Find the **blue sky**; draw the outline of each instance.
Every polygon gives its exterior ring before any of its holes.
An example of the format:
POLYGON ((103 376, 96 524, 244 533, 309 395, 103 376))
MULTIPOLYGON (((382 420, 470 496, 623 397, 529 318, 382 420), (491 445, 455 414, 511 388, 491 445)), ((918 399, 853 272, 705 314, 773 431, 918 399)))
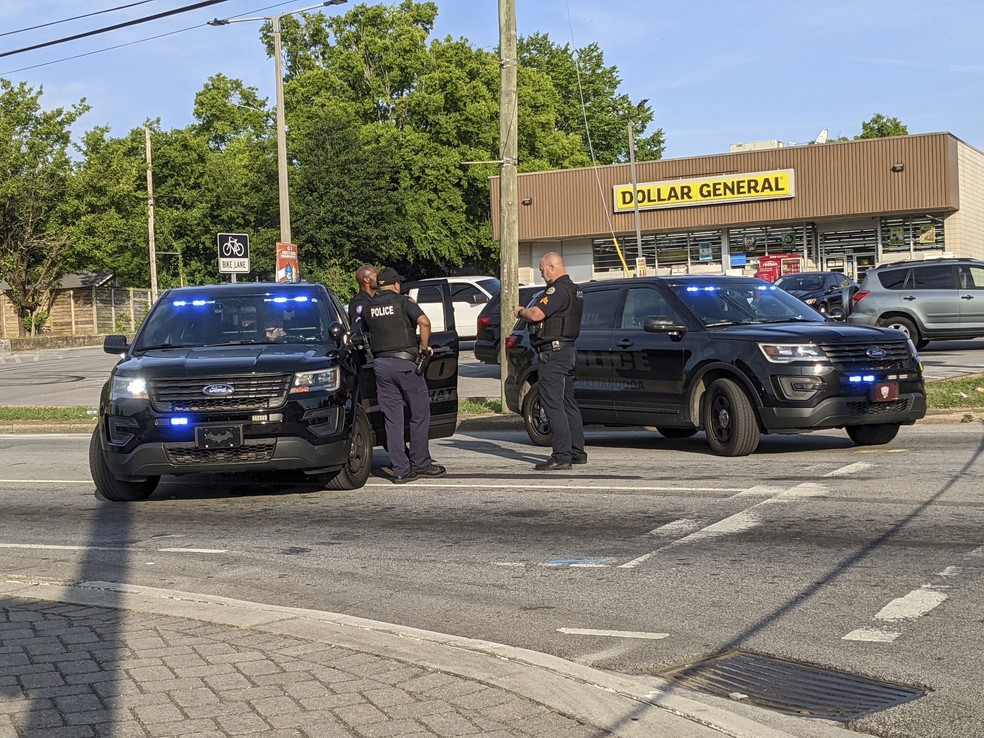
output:
MULTIPOLYGON (((823 2, 756 0, 698 0, 662 3, 645 0, 516 0, 519 33, 547 32, 555 42, 581 47, 596 41, 623 78, 622 91, 636 101, 646 97, 666 135, 666 158, 725 152, 732 143, 771 139, 804 144, 826 127, 832 137, 858 135, 862 123, 878 113, 899 118, 914 133, 947 131, 984 151, 984 4, 979 0, 834 0, 823 2)), ((257 22, 214 28, 204 24, 214 17, 267 15, 315 4, 310 1, 228 0, 211 7, 61 45, 0 58, 0 76, 44 89, 43 106, 51 108, 86 98, 92 109, 81 121, 84 129, 106 124, 118 136, 158 116, 166 129, 191 124, 194 96, 210 75, 221 72, 256 87, 272 102, 274 95, 273 62, 264 55, 257 22), (31 69, 21 69, 188 28, 173 35, 31 69)), ((498 0, 436 0, 440 11, 434 35, 465 37, 475 45, 491 48, 498 43, 498 0)), ((0 0, 0 34, 128 3, 136 0, 0 0)), ((129 9, 28 32, 0 36, 0 53, 192 4, 194 0, 153 0, 129 9)), ((345 12, 345 5, 323 9, 327 13, 345 12)))

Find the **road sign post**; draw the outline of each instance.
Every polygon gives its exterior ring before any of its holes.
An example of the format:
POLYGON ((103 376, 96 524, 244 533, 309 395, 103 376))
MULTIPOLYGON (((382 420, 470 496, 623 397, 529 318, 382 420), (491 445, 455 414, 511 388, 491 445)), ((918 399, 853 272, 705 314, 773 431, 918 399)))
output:
POLYGON ((249 236, 245 234, 219 233, 217 237, 218 259, 218 272, 223 273, 230 273, 235 283, 237 274, 245 274, 250 272, 249 236))

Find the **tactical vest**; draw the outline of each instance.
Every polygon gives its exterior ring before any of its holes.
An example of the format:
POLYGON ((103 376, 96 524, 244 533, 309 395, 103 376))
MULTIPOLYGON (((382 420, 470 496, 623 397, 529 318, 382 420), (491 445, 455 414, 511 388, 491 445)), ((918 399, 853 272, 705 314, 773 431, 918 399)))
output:
POLYGON ((549 316, 539 325, 536 333, 534 346, 538 347, 555 340, 572 341, 578 337, 582 318, 583 306, 583 293, 572 281, 568 275, 564 275, 551 285, 558 291, 564 290, 568 295, 568 307, 549 316))
POLYGON ((418 343, 416 336, 415 325, 411 323, 406 311, 408 296, 396 295, 386 290, 377 294, 362 311, 362 319, 370 336, 373 353, 378 356, 383 353, 397 351, 410 351, 416 354, 418 343))

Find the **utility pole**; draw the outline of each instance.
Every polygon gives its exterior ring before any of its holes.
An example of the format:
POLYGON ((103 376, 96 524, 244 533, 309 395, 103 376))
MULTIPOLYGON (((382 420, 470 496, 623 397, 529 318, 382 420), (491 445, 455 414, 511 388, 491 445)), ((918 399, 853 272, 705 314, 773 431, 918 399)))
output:
MULTIPOLYGON (((638 184, 636 168, 633 125, 632 120, 627 125, 628 131, 628 135, 630 166, 633 196, 633 204, 635 223, 636 245, 637 243, 636 254, 637 259, 643 257, 640 214, 638 200, 638 184)), ((636 276, 639 276, 638 261, 636 261, 636 276)))
POLYGON ((145 126, 145 146, 147 170, 146 174, 148 199, 148 239, 150 274, 151 292, 151 301, 156 301, 158 294, 158 287, 155 234, 154 215, 154 205, 151 146, 151 135, 149 126, 145 126))
POLYGON ((280 240, 284 243, 292 243, 291 234, 287 165, 286 129, 282 61, 281 14, 272 16, 276 81, 276 133, 278 172, 278 196, 280 212, 280 240))
POLYGON ((518 189, 517 166, 518 149, 517 136, 518 124, 516 0, 499 0, 500 74, 500 280, 500 384, 502 412, 507 412, 505 379, 507 373, 506 340, 515 321, 512 311, 519 301, 518 274, 518 189))

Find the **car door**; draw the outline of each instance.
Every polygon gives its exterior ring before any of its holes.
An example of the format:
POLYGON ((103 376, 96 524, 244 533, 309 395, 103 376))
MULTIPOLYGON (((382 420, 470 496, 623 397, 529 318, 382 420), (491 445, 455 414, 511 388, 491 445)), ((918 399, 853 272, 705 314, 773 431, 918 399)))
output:
POLYGON ((585 422, 611 422, 613 409, 611 359, 611 334, 614 321, 614 314, 622 297, 622 288, 600 285, 594 285, 583 290, 583 303, 582 318, 579 336, 576 341, 577 357, 574 385, 577 402, 585 422))
MULTIPOLYGON (((432 328, 429 344, 435 351, 427 363, 424 374, 430 398, 431 415, 429 436, 434 439, 454 435, 457 423, 458 396, 457 391, 459 352, 458 336, 454 328, 450 286, 444 279, 422 285, 418 294, 422 294, 429 300, 423 304, 418 302, 431 322, 432 328)), ((359 376, 360 397, 376 436, 376 445, 385 445, 384 418, 377 400, 371 354, 367 359, 359 376)), ((409 294, 417 289, 414 283, 407 283, 402 292, 409 294)), ((407 424, 409 424, 409 411, 407 411, 407 424)))
POLYGON ((960 305, 960 330, 979 336, 984 334, 984 266, 970 265, 958 265, 958 297, 960 305))
POLYGON ((455 322, 460 338, 470 340, 475 338, 477 334, 477 323, 479 315, 489 300, 490 294, 472 282, 457 282, 451 284, 451 291, 455 322))
POLYGON ((685 335, 645 332, 644 327, 647 318, 653 317, 679 324, 686 323, 660 285, 643 283, 627 289, 624 304, 612 333, 614 384, 613 398, 616 418, 619 423, 651 425, 678 415, 684 396, 684 368, 686 359, 687 343, 685 335))
POLYGON ((930 331, 952 331, 957 329, 960 321, 960 302, 956 278, 956 268, 950 264, 926 264, 913 267, 910 279, 901 293, 902 306, 916 315, 924 327, 930 331))

